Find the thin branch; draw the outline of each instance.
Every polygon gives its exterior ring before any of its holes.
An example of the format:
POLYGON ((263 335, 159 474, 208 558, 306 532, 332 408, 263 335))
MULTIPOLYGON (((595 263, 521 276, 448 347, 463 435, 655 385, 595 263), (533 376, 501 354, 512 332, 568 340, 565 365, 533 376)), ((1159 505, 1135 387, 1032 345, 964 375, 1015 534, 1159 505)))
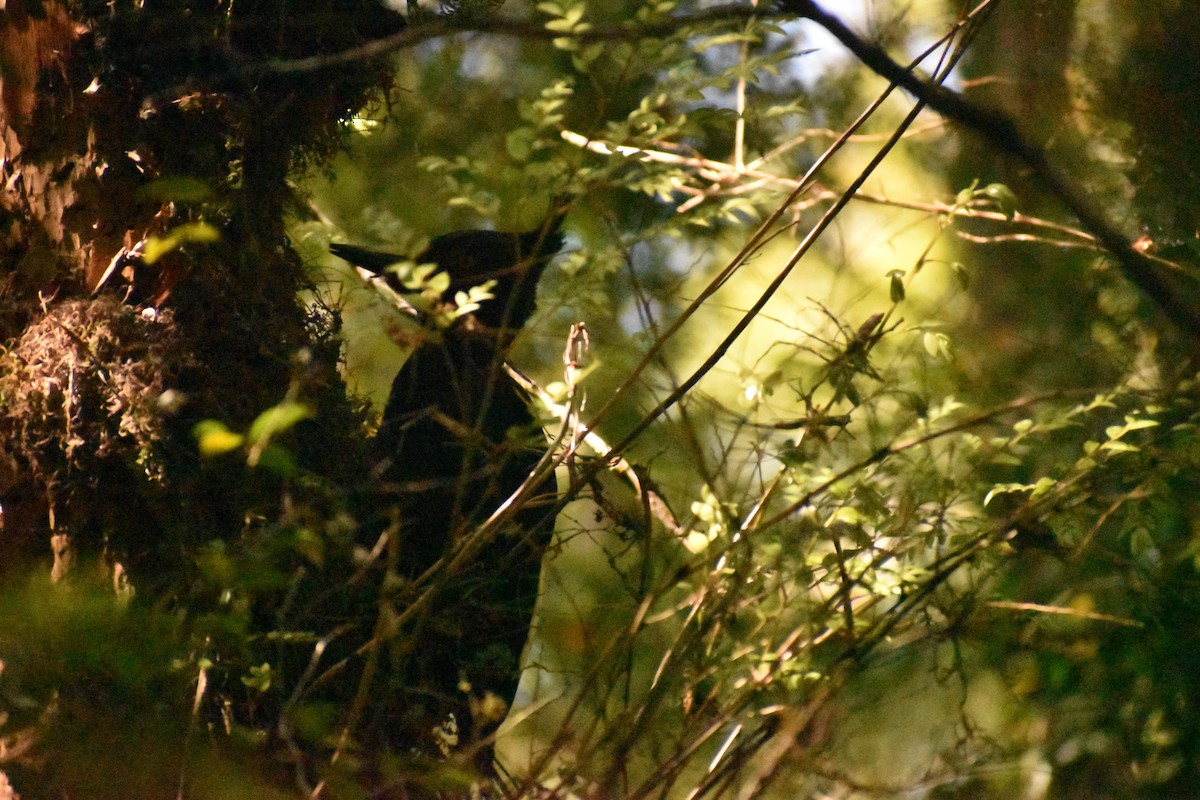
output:
MULTIPOLYGON (((568 143, 601 155, 621 154, 635 160, 669 164, 703 171, 706 179, 719 186, 727 186, 745 178, 750 178, 791 190, 801 187, 804 182, 787 176, 773 174, 757 167, 765 162, 765 158, 760 158, 740 170, 733 164, 700 156, 689 156, 658 149, 634 147, 589 138, 568 130, 561 133, 561 137, 568 143)), ((852 198, 856 201, 927 213, 1039 228, 1066 235, 1071 241, 1054 241, 1026 234, 1013 234, 1022 237, 1021 241, 1035 241, 1061 246, 1102 249, 1094 236, 1080 229, 1057 222, 1017 212, 1007 215, 1001 212, 942 202, 922 202, 898 199, 858 190, 852 198)), ((838 199, 844 192, 810 180, 807 194, 809 204, 838 199)), ((695 191, 693 198, 677 209, 681 213, 698 198, 707 198, 715 194, 711 189, 695 191)), ((856 135, 847 138, 847 142, 865 142, 878 140, 876 135, 856 135)), ((742 191, 745 184, 725 190, 729 195, 742 191)), ((970 241, 977 241, 974 235, 958 232, 959 236, 970 241)), ((908 132, 903 138, 910 138, 914 132, 908 132)))
POLYGON ((1036 603, 1008 601, 988 601, 983 604, 990 608, 1033 612, 1044 614, 1070 616, 1085 620, 1105 622, 1126 627, 1145 627, 1144 623, 1129 618, 1059 606, 1053 606, 1036 603))
POLYGON ((644 40, 668 36, 692 26, 700 26, 724 22, 742 22, 753 17, 769 20, 790 17, 791 13, 766 14, 750 5, 737 3, 716 6, 691 14, 668 18, 656 23, 626 23, 573 31, 566 37, 562 31, 550 31, 542 23, 488 16, 445 15, 407 27, 395 34, 368 42, 362 45, 337 52, 290 60, 282 59, 252 61, 240 54, 233 54, 231 60, 238 64, 238 71, 245 76, 268 74, 303 74, 352 65, 371 60, 435 39, 462 34, 478 33, 552 42, 557 39, 568 38, 582 43, 644 40))
POLYGON ((1021 160, 1057 199, 1073 213, 1080 222, 1115 259, 1125 277, 1142 291, 1184 334, 1200 344, 1200 309, 1177 293, 1155 267, 1155 262, 1133 247, 1133 243, 1090 198, 1049 160, 1044 151, 1027 140, 1008 116, 973 104, 957 93, 936 83, 924 80, 891 58, 883 48, 858 36, 839 19, 823 10, 812 0, 781 0, 781 7, 819 25, 836 38, 872 71, 903 89, 943 117, 953 120, 980 136, 995 148, 1021 160))
MULTIPOLYGON (((1078 393, 1060 391, 1031 397, 1024 397, 985 411, 954 424, 908 440, 884 446, 837 473, 778 513, 762 522, 759 528, 769 528, 794 515, 839 482, 893 455, 919 447, 946 436, 972 429, 1005 414, 1024 409, 1055 399, 1078 393)), ((1079 390, 1085 393, 1093 390, 1079 390)))
MULTIPOLYGON (((775 294, 816 240, 833 221, 867 179, 887 156, 921 111, 923 103, 918 102, 839 199, 835 201, 799 244, 792 256, 755 302, 697 370, 676 389, 640 420, 613 449, 617 453, 622 452, 663 414, 698 383, 723 357, 775 294)), ((847 135, 858 128, 892 90, 890 86, 847 131, 847 135)), ((776 213, 780 214, 802 189, 805 183, 828 159, 823 158, 811 167, 800 187, 776 213)), ((845 139, 839 139, 826 155, 830 154, 844 144, 845 139)), ((689 309, 706 300, 708 295, 702 293, 689 309)), ((709 286, 714 292, 724 281, 719 279, 709 286)), ((742 257, 740 253, 733 263, 738 266, 742 257)), ((743 252, 756 243, 753 238, 743 252)), ((774 215, 768 222, 774 222, 774 215)))

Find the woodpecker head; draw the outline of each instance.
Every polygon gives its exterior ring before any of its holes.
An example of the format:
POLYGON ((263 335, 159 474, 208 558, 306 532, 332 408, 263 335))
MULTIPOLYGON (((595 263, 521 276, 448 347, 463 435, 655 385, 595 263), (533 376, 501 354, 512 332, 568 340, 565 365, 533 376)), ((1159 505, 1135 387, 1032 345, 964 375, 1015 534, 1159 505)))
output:
MULTIPOLYGON (((537 284, 546 266, 564 244, 561 226, 566 210, 564 203, 547 222, 535 230, 521 233, 484 230, 456 231, 433 239, 427 249, 411 260, 420 263, 433 263, 450 276, 450 285, 443 297, 449 302, 457 293, 493 280, 492 298, 483 302, 474 315, 477 321, 491 328, 517 329, 523 326, 535 309, 537 284)), ((406 258, 399 255, 336 243, 330 245, 330 251, 344 260, 387 278, 386 268, 406 258)))

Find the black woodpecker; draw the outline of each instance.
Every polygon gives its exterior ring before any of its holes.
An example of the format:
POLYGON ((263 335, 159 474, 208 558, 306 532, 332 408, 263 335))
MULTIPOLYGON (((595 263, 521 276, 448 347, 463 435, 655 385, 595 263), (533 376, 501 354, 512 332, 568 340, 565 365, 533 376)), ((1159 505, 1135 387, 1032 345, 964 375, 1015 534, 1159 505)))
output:
MULTIPOLYGON (((437 565, 425 588, 433 593, 411 637, 412 646, 398 672, 408 704, 394 711, 418 722, 454 714, 462 746, 488 737, 501 722, 515 694, 537 594, 542 558, 553 531, 548 517, 554 478, 535 489, 501 527, 486 530, 482 524, 526 482, 545 451, 545 441, 530 412, 524 391, 503 367, 508 345, 535 310, 536 285, 547 264, 564 243, 560 228, 564 211, 531 232, 461 231, 438 237, 414 261, 435 264, 451 277, 447 296, 494 279, 493 296, 468 318, 432 335, 415 349, 395 378, 374 447, 384 494, 401 515, 401 569, 414 581, 437 565)), ((331 253, 378 275, 402 257, 348 245, 331 245, 331 253)), ((483 772, 492 769, 491 747, 481 746, 475 753, 475 763, 483 772)))

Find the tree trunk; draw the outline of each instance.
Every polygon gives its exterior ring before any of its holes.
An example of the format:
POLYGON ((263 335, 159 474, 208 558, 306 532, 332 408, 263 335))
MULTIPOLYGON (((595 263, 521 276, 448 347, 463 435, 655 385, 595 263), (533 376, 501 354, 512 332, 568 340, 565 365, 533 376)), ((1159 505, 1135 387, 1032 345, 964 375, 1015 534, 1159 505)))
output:
MULTIPOLYGON (((362 428, 336 373, 337 345, 331 320, 314 318, 296 299, 306 276, 285 235, 284 216, 294 196, 286 181, 290 170, 330 155, 338 144, 338 123, 387 88, 392 69, 380 61, 292 74, 266 65, 343 50, 404 26, 402 19, 369 0, 252 0, 235 4, 177 1, 74 3, 10 0, 0 15, 0 222, 0 501, 3 505, 0 565, 9 575, 32 564, 58 578, 89 563, 129 575, 139 596, 153 598, 192 568, 196 544, 238 536, 251 519, 278 520, 286 493, 279 477, 201 461, 192 432, 197 421, 214 418, 239 431, 287 395, 307 403, 314 413, 287 443, 303 469, 347 486, 366 474, 362 428)), ((64 694, 57 701, 62 715, 72 700, 64 694)))
MULTIPOLYGON (((284 213, 292 196, 285 179, 294 165, 330 154, 336 142, 336 125, 388 82, 385 67, 279 77, 248 59, 307 57, 351 46, 379 33, 388 16, 371 2, 316 2, 284 12, 269 2, 239 3, 236 15, 204 3, 78 5, 10 3, 0 15, 0 52, 4 77, 0 145, 4 181, 0 204, 7 235, 0 249, 3 301, 0 334, 6 353, 0 385, 5 407, 0 421, 0 493, 5 505, 6 532, 0 556, 23 549, 48 555, 49 532, 69 534, 78 548, 108 547, 113 557, 134 559, 165 546, 159 537, 228 535, 246 511, 237 498, 196 495, 211 478, 197 462, 189 434, 194 421, 214 416, 232 426, 244 425, 277 401, 295 377, 305 397, 348 421, 329 348, 314 331, 296 297, 305 277, 284 233, 284 213), (186 224, 202 222, 217 232, 217 242, 189 241, 186 224), (110 540, 133 522, 154 542, 110 540), (178 246, 153 260, 146 245, 173 236, 178 246), (317 361, 297 370, 296 353, 316 346, 317 361)), ((339 452, 322 444, 314 452, 339 452)))

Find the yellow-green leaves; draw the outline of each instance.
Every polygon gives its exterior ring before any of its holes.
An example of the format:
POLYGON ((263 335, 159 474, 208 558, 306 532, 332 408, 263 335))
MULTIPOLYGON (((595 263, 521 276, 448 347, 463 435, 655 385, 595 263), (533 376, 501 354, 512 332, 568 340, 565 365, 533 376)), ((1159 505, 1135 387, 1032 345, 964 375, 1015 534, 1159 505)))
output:
POLYGON ((449 274, 439 270, 438 265, 431 263, 419 264, 409 261, 399 262, 388 269, 406 289, 436 297, 440 296, 449 289, 451 280, 449 274))
POLYGON ((250 467, 256 466, 265 459, 271 459, 270 467, 290 469, 291 463, 290 455, 279 449, 271 450, 273 438, 288 430, 301 421, 310 417, 312 412, 305 404, 288 401, 268 409, 258 416, 251 425, 247 435, 249 447, 247 462, 250 467))
POLYGON ((251 665, 247 675, 243 675, 240 679, 243 685, 257 694, 264 694, 271 687, 273 680, 272 676, 273 674, 271 666, 268 662, 264 662, 258 666, 251 665))
POLYGON ((1125 416, 1125 424, 1109 426, 1104 430, 1108 440, 1098 446, 1102 449, 1114 452, 1137 452, 1141 449, 1136 445, 1122 440, 1129 432, 1159 426, 1158 422, 1154 420, 1125 416))
POLYGON ((933 358, 949 362, 953 359, 950 339, 945 333, 929 331, 923 335, 923 345, 927 353, 933 358))
POLYGON ((142 250, 142 260, 147 264, 152 264, 164 255, 188 243, 209 244, 220 240, 220 233, 216 228, 206 223, 199 222, 182 224, 171 229, 162 237, 149 237, 145 240, 142 250))
POLYGON ((454 301, 455 307, 450 316, 449 322, 478 310, 483 302, 494 298, 493 290, 496 284, 496 280, 489 280, 483 284, 471 287, 466 291, 459 291, 455 293, 454 301))
POLYGON ((228 429, 222 422, 215 420, 204 420, 196 424, 193 430, 201 456, 207 458, 215 457, 239 448, 245 442, 245 437, 228 429))
POLYGON ((986 508, 998 495, 1029 492, 1027 500, 1032 501, 1042 497, 1056 486, 1056 481, 1048 477, 1043 477, 1031 484, 1009 483, 996 485, 986 494, 983 503, 986 508))
POLYGON ((976 197, 989 200, 1010 222, 1015 216, 1017 197, 1007 186, 997 183, 991 183, 976 192, 976 197))
POLYGON ((193 431, 201 457, 212 458, 238 450, 244 450, 247 465, 251 467, 262 466, 283 476, 288 476, 295 472, 295 463, 290 453, 272 441, 278 436, 312 415, 311 409, 304 404, 292 401, 286 401, 266 410, 254 420, 244 435, 231 430, 222 421, 210 419, 198 422, 193 431))
POLYGON ((693 553, 703 552, 713 543, 728 533, 730 525, 730 520, 734 510, 732 506, 720 500, 709 486, 705 485, 701 491, 701 499, 691 504, 691 510, 698 522, 683 538, 683 546, 693 553))
POLYGON ((582 3, 575 4, 555 2, 544 2, 538 4, 537 9, 553 18, 544 24, 547 30, 564 35, 557 37, 553 40, 554 47, 564 50, 576 50, 579 46, 577 35, 590 30, 592 26, 582 20, 587 7, 582 3))
POLYGON ((998 211, 1008 220, 1014 220, 1016 212, 1017 198, 1010 188, 1003 184, 997 183, 988 184, 982 188, 978 188, 978 178, 956 195, 955 209, 981 209, 998 211))
MULTIPOLYGON (((573 82, 564 79, 555 82, 543 88, 535 100, 521 102, 519 106, 520 117, 529 125, 516 127, 507 133, 505 139, 506 150, 515 161, 524 162, 558 144, 560 140, 559 129, 565 118, 567 102, 574 94, 573 82)), ((584 48, 575 55, 576 59, 597 57, 603 45, 598 43, 584 48)))

